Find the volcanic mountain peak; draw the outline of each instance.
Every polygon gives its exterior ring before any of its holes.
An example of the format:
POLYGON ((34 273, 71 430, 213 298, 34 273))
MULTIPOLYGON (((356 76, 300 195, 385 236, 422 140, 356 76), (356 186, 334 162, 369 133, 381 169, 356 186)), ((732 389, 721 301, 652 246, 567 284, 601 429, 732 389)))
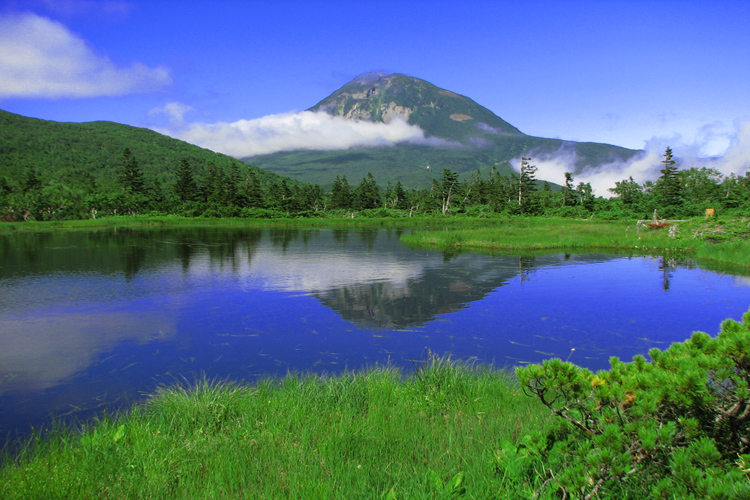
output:
MULTIPOLYGON (((444 167, 467 177, 478 170, 486 176, 494 168, 503 175, 516 173, 510 162, 523 156, 553 156, 564 150, 567 156, 577 158, 571 169, 574 174, 586 168, 593 169, 604 164, 633 157, 635 151, 604 144, 582 143, 529 136, 466 96, 438 87, 424 80, 397 73, 372 72, 359 75, 309 110, 360 121, 389 122, 398 118, 421 128, 427 138, 439 139, 422 143, 401 142, 389 147, 360 147, 343 150, 293 150, 252 157, 243 160, 273 172, 307 182, 330 185, 336 176, 345 176, 355 181, 370 173, 382 184, 399 181, 406 187, 423 187, 439 177, 444 167)), ((563 179, 544 179, 560 183, 563 179)))
POLYGON ((379 72, 360 75, 310 109, 357 120, 378 121, 387 123, 398 117, 421 127, 427 135, 464 143, 475 142, 477 137, 499 134, 522 135, 520 131, 471 99, 447 90, 439 88, 426 81, 397 73, 389 74, 379 72))

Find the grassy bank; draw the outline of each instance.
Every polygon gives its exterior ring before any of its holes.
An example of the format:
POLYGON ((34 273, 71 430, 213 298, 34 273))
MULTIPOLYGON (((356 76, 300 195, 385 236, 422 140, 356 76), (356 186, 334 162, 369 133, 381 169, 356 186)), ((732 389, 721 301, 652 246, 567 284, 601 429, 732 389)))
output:
POLYGON ((510 444, 545 426, 550 414, 540 403, 523 395, 507 373, 486 368, 469 368, 434 357, 413 374, 404 377, 398 369, 384 367, 333 377, 289 376, 279 381, 266 381, 252 387, 202 382, 191 388, 164 388, 142 405, 117 418, 103 419, 80 432, 58 431, 43 439, 36 439, 14 457, 7 456, 0 472, 0 488, 5 498, 147 498, 151 499, 248 498, 344 498, 453 498, 461 493, 467 498, 513 498, 516 492, 530 492, 536 479, 506 460, 510 444))
POLYGON ((750 220, 713 220, 697 219, 676 223, 677 230, 672 236, 667 228, 655 230, 643 225, 640 229, 634 221, 587 221, 568 219, 528 218, 495 223, 482 227, 450 228, 411 232, 401 236, 401 241, 413 247, 450 249, 470 251, 511 252, 560 249, 565 250, 599 249, 604 250, 630 250, 646 254, 676 253, 721 262, 750 266, 750 220))
POLYGON ((354 216, 295 218, 272 218, 264 219, 242 218, 214 218, 171 216, 157 216, 135 215, 82 220, 10 222, 0 222, 0 233, 16 231, 40 231, 107 228, 116 227, 146 227, 191 226, 263 227, 396 227, 437 226, 444 227, 486 225, 488 219, 476 217, 443 217, 439 216, 419 217, 376 217, 354 216))

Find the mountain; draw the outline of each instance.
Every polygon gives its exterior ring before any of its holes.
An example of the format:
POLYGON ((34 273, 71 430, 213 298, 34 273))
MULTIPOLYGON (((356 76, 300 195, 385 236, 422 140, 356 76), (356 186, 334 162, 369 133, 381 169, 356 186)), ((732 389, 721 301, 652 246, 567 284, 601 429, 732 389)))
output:
MULTIPOLYGON (((468 97, 438 87, 426 81, 401 74, 367 73, 357 77, 308 110, 323 112, 349 119, 388 123, 398 117, 422 129, 431 144, 400 143, 392 147, 358 148, 340 151, 297 150, 244 158, 245 162, 294 179, 325 185, 331 184, 337 175, 346 175, 350 183, 356 183, 370 171, 379 183, 401 181, 406 187, 425 187, 446 168, 467 175, 477 170, 488 171, 494 163, 502 175, 514 172, 508 161, 523 155, 534 157, 554 154, 562 150, 567 154, 575 153, 577 157, 576 171, 615 160, 626 160, 638 152, 607 144, 575 142, 529 136, 468 97)), ((562 183, 563 179, 548 179, 552 182, 562 183)))
POLYGON ((117 169, 120 164, 124 149, 129 148, 139 163, 148 185, 156 178, 164 185, 171 184, 174 179, 174 174, 182 159, 187 159, 193 167, 197 178, 203 177, 210 162, 227 170, 233 165, 238 165, 242 171, 251 168, 255 170, 261 182, 267 183, 279 178, 276 174, 249 166, 233 158, 171 138, 150 130, 104 121, 85 123, 62 123, 25 117, 0 110, 0 183, 12 187, 21 185, 31 169, 35 170, 45 184, 52 183, 61 184, 72 190, 90 191, 94 184, 106 190, 121 189, 117 182, 117 169))

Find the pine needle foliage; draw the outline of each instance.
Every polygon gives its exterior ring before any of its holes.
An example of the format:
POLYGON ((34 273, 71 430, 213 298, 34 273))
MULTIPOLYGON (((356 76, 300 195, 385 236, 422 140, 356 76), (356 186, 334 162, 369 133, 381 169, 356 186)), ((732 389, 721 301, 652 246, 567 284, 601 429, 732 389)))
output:
POLYGON ((698 331, 686 342, 674 344, 665 351, 653 349, 649 352, 652 362, 639 355, 629 364, 612 357, 610 370, 595 373, 558 359, 547 360, 542 364, 518 368, 515 372, 524 391, 540 400, 559 420, 559 426, 548 435, 547 443, 539 452, 546 464, 546 479, 541 491, 554 491, 566 498, 701 498, 724 499, 750 498, 750 315, 748 311, 741 322, 726 319, 717 338, 698 331))

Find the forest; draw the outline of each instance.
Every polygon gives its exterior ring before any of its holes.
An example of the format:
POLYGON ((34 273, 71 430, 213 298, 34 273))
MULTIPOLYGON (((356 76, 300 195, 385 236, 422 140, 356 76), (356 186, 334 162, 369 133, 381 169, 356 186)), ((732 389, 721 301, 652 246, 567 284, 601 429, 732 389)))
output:
POLYGON ((120 157, 113 182, 100 185, 92 175, 74 186, 43 175, 34 168, 29 168, 14 181, 0 176, 0 217, 2 221, 55 220, 75 220, 122 215, 178 215, 188 217, 302 218, 307 217, 401 217, 445 215, 462 215, 485 217, 516 215, 591 218, 606 220, 651 218, 656 210, 660 218, 679 219, 703 215, 708 208, 724 215, 739 215, 750 210, 750 174, 725 176, 714 169, 704 167, 680 169, 670 148, 666 149, 658 179, 640 184, 631 177, 615 183, 609 190, 611 197, 595 196, 589 183, 576 182, 572 173, 566 173, 559 185, 537 180, 533 159, 524 156, 519 175, 503 176, 493 166, 485 177, 478 171, 462 181, 456 172, 447 168, 425 188, 407 190, 399 182, 382 185, 369 173, 354 185, 345 176, 337 176, 330 190, 276 176, 259 174, 257 169, 240 167, 237 162, 223 164, 183 158, 168 176, 147 176, 136 153, 125 147, 120 157))

